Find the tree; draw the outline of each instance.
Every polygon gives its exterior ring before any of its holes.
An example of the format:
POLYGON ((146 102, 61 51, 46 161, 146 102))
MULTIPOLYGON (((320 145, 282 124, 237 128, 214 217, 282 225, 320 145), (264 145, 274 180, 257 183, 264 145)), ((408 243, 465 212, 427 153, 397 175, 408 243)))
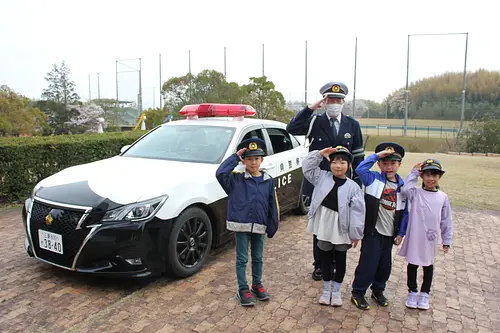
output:
POLYGON ((157 126, 162 124, 163 121, 167 115, 167 112, 164 110, 159 108, 155 108, 155 109, 150 108, 144 111, 146 118, 146 127, 147 129, 151 129, 157 126))
POLYGON ((466 134, 466 148, 468 152, 496 153, 500 153, 500 119, 492 119, 487 116, 480 121, 474 121, 469 127, 466 134))
POLYGON ((97 131, 98 123, 97 119, 103 115, 104 111, 101 106, 91 103, 87 104, 81 105, 69 105, 68 107, 74 116, 70 120, 70 124, 74 126, 79 127, 85 131, 93 132, 97 131))
POLYGON ((16 136, 21 135, 26 135, 41 134, 48 131, 47 116, 37 108, 31 100, 17 93, 8 87, 6 86, 0 86, 0 135, 12 135, 16 136))
MULTIPOLYGON (((461 116, 461 94, 463 87, 463 72, 448 72, 443 74, 430 77, 419 80, 410 84, 409 89, 409 108, 408 113, 409 118, 434 119, 459 120, 461 116)), ((495 117, 500 117, 500 75, 500 71, 490 71, 481 69, 474 72, 467 73, 467 85, 465 99, 465 107, 464 114, 465 120, 470 120, 481 119, 487 115, 495 117)), ((403 118, 404 116, 405 90, 402 88, 389 95, 387 99, 391 105, 392 117, 403 118)))
POLYGON ((55 127, 60 127, 70 120, 71 116, 68 111, 68 105, 75 104, 79 101, 79 97, 75 90, 75 83, 70 78, 70 70, 64 61, 60 65, 54 64, 51 72, 47 73, 45 79, 49 84, 48 88, 44 89, 41 99, 48 102, 42 104, 44 108, 43 111, 48 114, 51 125, 55 127))
POLYGON ((251 77, 249 84, 243 86, 242 89, 247 93, 246 102, 251 105, 256 109, 256 117, 263 119, 267 119, 273 115, 282 113, 286 107, 285 99, 281 93, 275 90, 275 86, 272 81, 268 81, 266 76, 261 77, 251 77))
POLYGON ((195 76, 190 73, 184 76, 171 78, 163 84, 162 93, 165 100, 165 111, 173 114, 174 119, 178 118, 178 112, 184 105, 204 103, 241 103, 244 93, 237 83, 226 81, 223 74, 214 70, 204 70, 195 76))

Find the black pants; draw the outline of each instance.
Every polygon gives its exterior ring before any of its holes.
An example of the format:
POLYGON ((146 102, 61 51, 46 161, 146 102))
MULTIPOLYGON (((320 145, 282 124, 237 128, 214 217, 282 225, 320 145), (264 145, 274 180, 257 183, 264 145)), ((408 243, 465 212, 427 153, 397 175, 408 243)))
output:
POLYGON ((355 271, 355 277, 352 286, 352 292, 358 294, 364 295, 371 284, 372 291, 377 293, 385 291, 386 283, 391 275, 392 261, 393 238, 389 236, 380 235, 376 230, 370 234, 365 234, 361 244, 360 257, 358 265, 355 271))
MULTIPOLYGON (((316 235, 313 235, 313 254, 314 260, 313 264, 315 268, 321 268, 324 273, 323 267, 322 260, 322 255, 320 254, 321 250, 318 246, 318 240, 316 235)), ((336 269, 336 267, 335 256, 332 256, 332 262, 331 260, 330 270, 336 269)))
MULTIPOLYGON (((411 264, 407 264, 407 283, 409 292, 418 292, 417 279, 417 270, 419 266, 411 264)), ((423 275, 423 282, 420 290, 421 292, 430 293, 431 286, 433 277, 433 265, 428 266, 422 266, 424 274, 423 275)))
POLYGON ((322 271, 323 281, 331 281, 332 277, 332 260, 335 259, 336 268, 336 272, 334 282, 342 283, 345 276, 346 270, 346 257, 347 251, 338 251, 333 249, 329 251, 325 251, 318 249, 320 255, 321 261, 321 267, 322 271))

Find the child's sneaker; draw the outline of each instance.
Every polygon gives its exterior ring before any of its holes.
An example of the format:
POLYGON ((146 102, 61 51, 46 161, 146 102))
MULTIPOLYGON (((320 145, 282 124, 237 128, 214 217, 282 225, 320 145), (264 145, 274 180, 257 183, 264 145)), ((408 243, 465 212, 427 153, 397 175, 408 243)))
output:
POLYGON ((325 305, 330 305, 331 297, 331 291, 325 290, 323 290, 322 294, 319 299, 319 303, 325 305))
POLYGON ((370 309, 370 306, 367 301, 365 297, 365 295, 357 293, 353 293, 351 299, 352 303, 358 307, 359 309, 366 310, 370 309))
POLYGON ((269 295, 265 290, 262 284, 257 284, 259 285, 253 284, 252 287, 252 291, 254 295, 255 293, 256 298, 260 301, 264 301, 269 299, 269 295))
POLYGON ((385 307, 387 307, 389 304, 388 300, 383 293, 384 292, 378 291, 373 291, 372 294, 372 298, 376 301, 378 305, 385 307))
POLYGON ((409 308, 416 309, 417 307, 418 296, 417 292, 409 292, 408 295, 405 305, 409 308))
POLYGON ((240 290, 238 291, 237 296, 238 299, 240 303, 240 305, 245 306, 253 306, 255 303, 254 299, 249 289, 247 287, 246 289, 240 290))
POLYGON ((429 298, 430 298, 428 293, 421 292, 418 298, 418 302, 417 306, 419 309, 428 310, 429 308, 429 298))
POLYGON ((342 299, 341 292, 332 292, 331 296, 331 300, 330 305, 338 307, 338 306, 342 306, 342 299))

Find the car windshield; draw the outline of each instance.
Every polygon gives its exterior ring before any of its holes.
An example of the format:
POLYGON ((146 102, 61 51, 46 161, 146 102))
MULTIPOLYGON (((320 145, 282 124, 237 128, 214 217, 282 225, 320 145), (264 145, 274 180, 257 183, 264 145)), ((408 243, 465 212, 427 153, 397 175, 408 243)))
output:
POLYGON ((220 163, 227 150, 235 131, 234 128, 213 126, 189 125, 169 125, 162 126, 153 131, 129 148, 122 156, 131 157, 145 158, 202 163, 211 163, 216 164, 220 163))

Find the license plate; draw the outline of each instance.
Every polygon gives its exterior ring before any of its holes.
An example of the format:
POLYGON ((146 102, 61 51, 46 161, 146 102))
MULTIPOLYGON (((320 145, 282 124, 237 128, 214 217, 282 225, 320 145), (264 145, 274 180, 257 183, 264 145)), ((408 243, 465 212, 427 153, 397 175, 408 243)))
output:
POLYGON ((39 229, 38 231, 39 237, 39 244, 40 248, 53 252, 60 254, 63 254, 63 247, 62 236, 58 234, 39 229))

